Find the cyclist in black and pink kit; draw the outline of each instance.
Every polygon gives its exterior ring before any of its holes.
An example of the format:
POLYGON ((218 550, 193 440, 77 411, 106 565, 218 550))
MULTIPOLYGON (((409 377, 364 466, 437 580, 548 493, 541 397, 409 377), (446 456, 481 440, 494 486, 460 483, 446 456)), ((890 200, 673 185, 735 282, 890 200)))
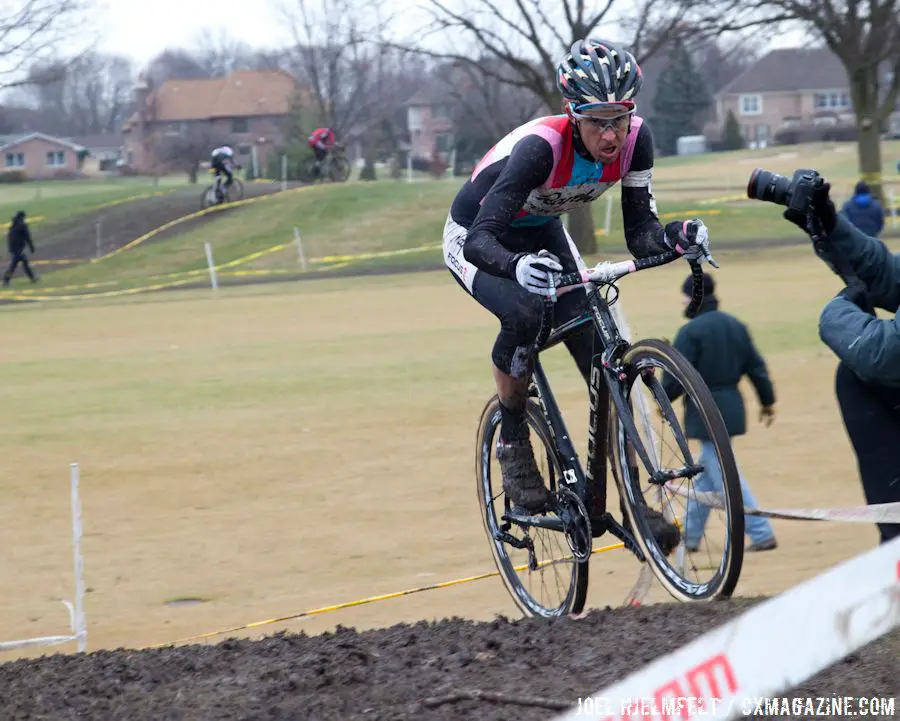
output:
MULTIPOLYGON (((595 200, 615 184, 621 183, 625 242, 634 257, 646 257, 675 249, 691 260, 709 258, 708 231, 700 219, 660 224, 650 186, 653 164, 653 140, 649 129, 635 112, 635 100, 642 83, 641 70, 631 54, 605 41, 589 39, 575 43, 557 68, 557 83, 565 103, 565 114, 539 118, 524 124, 499 141, 481 160, 451 205, 444 231, 444 257, 448 268, 463 288, 500 320, 501 327, 491 355, 502 415, 497 451, 505 491, 514 505, 535 513, 545 509, 548 493, 534 459, 525 412, 527 387, 532 373, 542 315, 543 296, 549 295, 553 274, 586 267, 559 215, 595 200)), ((586 382, 589 378, 594 331, 592 325, 566 344, 586 382)), ((559 325, 578 314, 585 295, 570 292, 556 302, 554 324, 559 325)), ((604 418, 609 399, 601 399, 600 412, 604 418)))

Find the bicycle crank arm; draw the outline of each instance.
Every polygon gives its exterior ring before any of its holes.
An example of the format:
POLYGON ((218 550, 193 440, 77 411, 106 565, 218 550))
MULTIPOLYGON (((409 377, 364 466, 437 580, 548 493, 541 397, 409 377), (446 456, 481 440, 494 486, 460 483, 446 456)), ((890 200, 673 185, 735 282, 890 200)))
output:
POLYGON ((596 530, 599 526, 604 532, 608 531, 622 542, 627 550, 631 551, 641 563, 645 562, 645 558, 640 548, 631 533, 620 524, 612 515, 607 512, 599 519, 592 524, 596 530))
POLYGON ((684 466, 678 469, 658 470, 649 478, 649 482, 656 485, 663 485, 673 480, 680 478, 692 478, 705 470, 705 466, 698 464, 684 466))
POLYGON ((523 527, 535 527, 542 528, 559 532, 563 532, 565 528, 563 521, 557 517, 553 516, 535 516, 523 511, 512 510, 502 517, 502 520, 511 522, 523 527))

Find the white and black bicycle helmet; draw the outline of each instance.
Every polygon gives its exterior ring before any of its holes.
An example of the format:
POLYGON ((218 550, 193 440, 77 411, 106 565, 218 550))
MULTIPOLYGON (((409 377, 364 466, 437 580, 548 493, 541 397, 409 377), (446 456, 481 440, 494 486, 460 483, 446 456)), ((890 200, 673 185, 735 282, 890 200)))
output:
POLYGON ((575 43, 557 68, 557 85, 563 96, 573 110, 579 106, 611 103, 632 105, 640 90, 643 81, 641 69, 631 53, 607 41, 588 38, 575 43))

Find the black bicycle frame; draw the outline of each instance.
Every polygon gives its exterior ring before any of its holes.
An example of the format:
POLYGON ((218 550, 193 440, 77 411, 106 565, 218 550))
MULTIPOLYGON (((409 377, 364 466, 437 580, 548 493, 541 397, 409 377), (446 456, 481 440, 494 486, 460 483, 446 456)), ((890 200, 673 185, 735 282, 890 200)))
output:
POLYGON ((533 381, 559 455, 558 460, 563 472, 562 482, 568 484, 584 502, 591 516, 594 534, 598 536, 608 531, 624 542, 626 546, 642 560, 642 555, 632 535, 621 526, 607 511, 607 474, 609 398, 613 399, 627 432, 639 454, 649 462, 639 438, 630 412, 625 411, 626 400, 620 382, 624 377, 618 362, 628 343, 623 340, 605 299, 601 297, 598 289, 594 289, 587 296, 588 312, 565 323, 552 331, 538 350, 539 354, 561 343, 588 325, 596 327, 600 348, 593 351, 588 387, 590 412, 588 432, 587 473, 583 469, 539 357, 535 361, 533 381))

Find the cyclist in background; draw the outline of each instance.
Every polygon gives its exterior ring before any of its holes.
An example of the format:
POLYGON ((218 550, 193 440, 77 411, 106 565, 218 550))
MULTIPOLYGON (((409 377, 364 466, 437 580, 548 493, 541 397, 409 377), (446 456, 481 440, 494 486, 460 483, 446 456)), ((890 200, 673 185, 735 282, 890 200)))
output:
POLYGON ((226 179, 224 189, 219 185, 217 192, 219 196, 218 199, 221 202, 232 184, 233 180, 234 155, 231 147, 227 145, 223 145, 213 150, 211 156, 211 168, 216 171, 216 178, 225 175, 226 179))

